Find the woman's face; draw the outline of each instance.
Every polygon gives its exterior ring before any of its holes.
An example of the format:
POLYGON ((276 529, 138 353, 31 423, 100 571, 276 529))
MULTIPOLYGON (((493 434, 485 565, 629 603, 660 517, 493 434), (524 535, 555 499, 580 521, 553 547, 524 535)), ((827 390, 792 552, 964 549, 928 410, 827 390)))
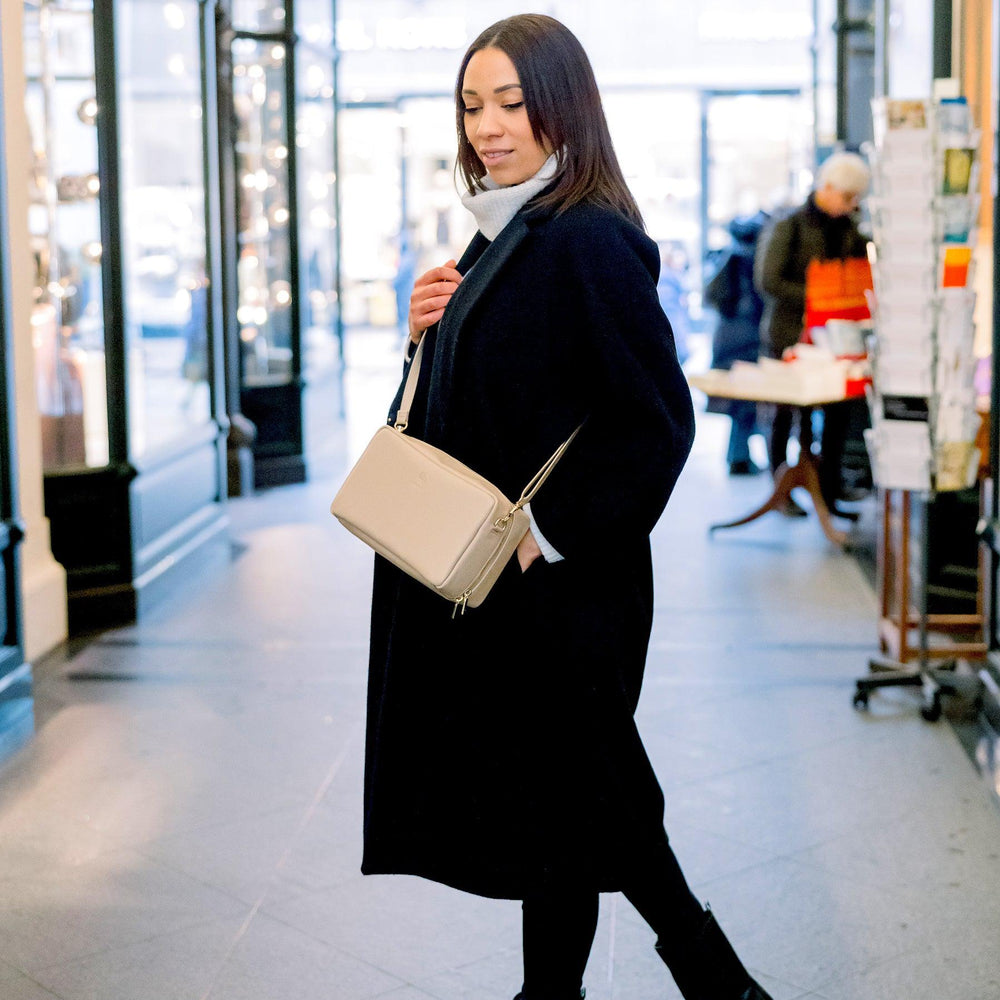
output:
POLYGON ((475 53, 467 64, 462 86, 465 131, 467 137, 491 178, 500 186, 515 185, 527 180, 537 173, 552 152, 547 142, 539 144, 533 135, 516 70, 510 58, 500 49, 486 48, 475 53))

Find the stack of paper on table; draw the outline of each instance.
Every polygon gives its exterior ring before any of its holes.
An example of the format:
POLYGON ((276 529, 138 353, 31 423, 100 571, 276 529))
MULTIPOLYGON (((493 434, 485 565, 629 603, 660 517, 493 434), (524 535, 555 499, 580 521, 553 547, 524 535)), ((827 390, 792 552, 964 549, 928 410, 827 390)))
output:
POLYGON ((799 360, 788 362, 762 358, 758 363, 736 362, 729 371, 713 370, 703 375, 690 376, 690 384, 710 395, 804 406, 839 400, 845 397, 846 378, 851 366, 851 361, 835 359, 829 356, 823 360, 799 360))

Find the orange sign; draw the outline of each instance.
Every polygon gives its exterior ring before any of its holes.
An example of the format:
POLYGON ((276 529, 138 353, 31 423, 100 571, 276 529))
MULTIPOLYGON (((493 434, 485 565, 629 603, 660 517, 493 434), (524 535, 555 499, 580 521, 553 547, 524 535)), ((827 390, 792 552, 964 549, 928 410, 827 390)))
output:
POLYGON ((971 247, 947 247, 944 253, 942 287, 965 287, 968 282, 972 251, 971 247))

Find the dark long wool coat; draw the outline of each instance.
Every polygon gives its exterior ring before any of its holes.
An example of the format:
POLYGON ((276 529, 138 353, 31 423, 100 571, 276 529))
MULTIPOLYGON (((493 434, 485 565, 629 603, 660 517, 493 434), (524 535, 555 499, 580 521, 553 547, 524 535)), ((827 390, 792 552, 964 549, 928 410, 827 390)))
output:
POLYGON ((693 408, 655 288, 660 256, 654 243, 615 212, 581 204, 560 215, 520 213, 491 244, 477 233, 458 266, 466 276, 430 337, 408 431, 450 452, 515 498, 558 444, 586 417, 585 426, 531 505, 540 530, 566 560, 550 565, 538 559, 524 575, 513 558, 483 605, 453 619, 451 605, 377 558, 372 615, 365 787, 364 873, 412 873, 482 895, 516 899, 557 878, 614 890, 639 873, 644 849, 663 840, 663 798, 634 724, 654 607, 648 535, 663 510, 693 441, 693 408))

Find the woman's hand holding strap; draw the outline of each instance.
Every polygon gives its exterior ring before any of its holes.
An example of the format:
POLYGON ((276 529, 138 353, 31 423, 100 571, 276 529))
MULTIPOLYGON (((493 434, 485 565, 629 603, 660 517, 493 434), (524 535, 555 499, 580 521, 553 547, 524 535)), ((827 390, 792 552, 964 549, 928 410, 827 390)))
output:
POLYGON ((461 274, 456 270, 456 260, 448 260, 443 266, 433 268, 421 275, 416 281, 410 299, 410 309, 408 321, 410 339, 415 343, 419 342, 425 330, 440 320, 451 297, 463 279, 461 274))

